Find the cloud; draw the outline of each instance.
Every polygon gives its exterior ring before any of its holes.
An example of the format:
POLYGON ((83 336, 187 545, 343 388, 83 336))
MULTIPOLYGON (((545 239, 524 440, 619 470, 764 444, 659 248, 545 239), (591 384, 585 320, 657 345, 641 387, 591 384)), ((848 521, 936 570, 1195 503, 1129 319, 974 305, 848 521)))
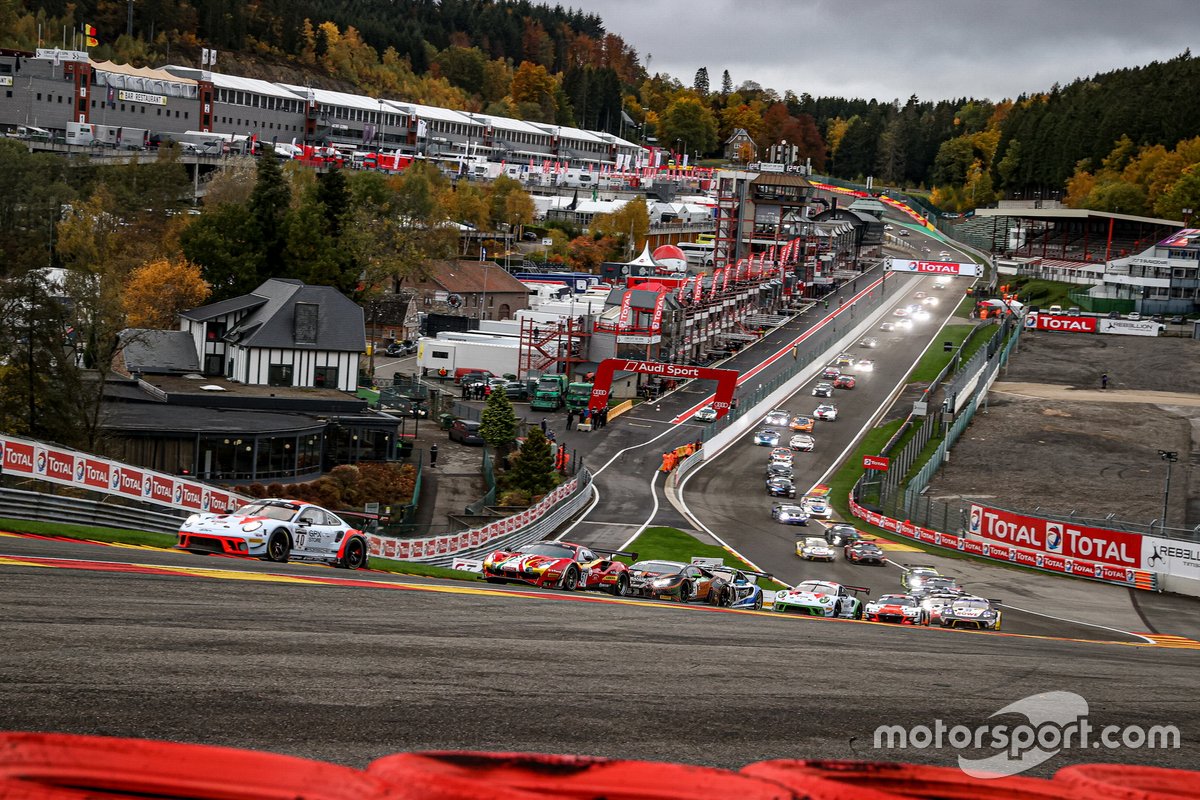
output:
POLYGON ((913 93, 925 101, 969 97, 999 99, 1039 91, 1097 73, 1171 59, 1189 48, 1200 25, 1200 4, 1193 0, 1155 0, 1141 4, 1118 0, 1005 0, 996 3, 977 0, 858 0, 852 3, 823 0, 673 0, 588 0, 586 11, 600 15, 607 27, 636 49, 653 72, 666 72, 689 85, 698 67, 707 67, 713 89, 719 87, 722 71, 728 69, 735 85, 749 79, 776 90, 827 96, 906 100, 913 93))

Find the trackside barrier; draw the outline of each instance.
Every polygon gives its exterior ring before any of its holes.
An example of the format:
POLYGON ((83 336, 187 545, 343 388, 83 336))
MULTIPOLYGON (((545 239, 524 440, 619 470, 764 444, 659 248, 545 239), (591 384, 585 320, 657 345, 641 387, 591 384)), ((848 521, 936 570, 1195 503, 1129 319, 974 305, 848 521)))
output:
POLYGON ((545 537, 581 508, 590 499, 591 473, 584 467, 575 477, 556 488, 535 505, 526 510, 483 526, 458 533, 419 539, 399 539, 374 535, 367 535, 372 556, 385 559, 421 562, 437 566, 450 567, 455 559, 472 559, 483 556, 497 549, 522 545, 545 537))
POLYGON ((530 753, 446 752, 397 753, 376 760, 363 770, 295 757, 229 748, 98 736, 14 732, 0 734, 0 798, 7 800, 95 800, 99 798, 167 797, 212 800, 448 800, 565 798, 569 800, 690 800, 696 797, 735 798, 742 800, 899 800, 904 797, 954 800, 1174 800, 1197 796, 1200 772, 1109 764, 1087 764, 1064 767, 1050 779, 1021 776, 973 777, 955 768, 883 762, 807 760, 783 760, 752 763, 737 771, 672 763, 530 753))
POLYGON ((0 435, 0 461, 5 475, 32 479, 108 495, 188 513, 201 512, 225 513, 249 501, 247 497, 197 481, 133 466, 63 447, 7 435, 0 435))
POLYGON ((4 518, 69 523, 171 534, 176 534, 187 514, 181 511, 174 514, 106 503, 95 500, 60 496, 22 490, 0 488, 0 517, 4 518))
POLYGON ((608 419, 610 421, 632 409, 634 405, 633 400, 626 400, 609 408, 608 419))
POLYGON ((852 491, 849 498, 849 506, 852 514, 870 524, 901 536, 935 546, 991 560, 1015 564, 1051 573, 1082 578, 1141 589, 1155 591, 1159 588, 1157 574, 1153 572, 1030 550, 1003 544, 982 541, 918 526, 907 520, 901 521, 864 507, 857 502, 852 491))

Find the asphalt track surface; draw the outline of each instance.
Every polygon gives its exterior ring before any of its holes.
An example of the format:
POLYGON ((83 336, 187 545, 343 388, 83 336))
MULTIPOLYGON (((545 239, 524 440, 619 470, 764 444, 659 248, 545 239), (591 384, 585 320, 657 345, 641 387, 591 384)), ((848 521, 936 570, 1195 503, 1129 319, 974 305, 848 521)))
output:
POLYGON ((1194 768, 1200 755, 1195 650, 932 631, 923 637, 889 626, 613 600, 579 593, 567 597, 294 564, 274 565, 177 553, 0 537, 1 728, 142 737, 269 750, 358 766, 399 750, 456 749, 562 752, 735 766, 770 757, 840 757, 955 765, 958 753, 950 749, 876 749, 872 734, 879 725, 978 725, 1017 697, 1042 691, 1076 691, 1090 702, 1092 724, 1179 726, 1182 748, 1175 750, 1067 751, 1052 760, 1042 774, 1072 762, 1106 760, 1194 768))

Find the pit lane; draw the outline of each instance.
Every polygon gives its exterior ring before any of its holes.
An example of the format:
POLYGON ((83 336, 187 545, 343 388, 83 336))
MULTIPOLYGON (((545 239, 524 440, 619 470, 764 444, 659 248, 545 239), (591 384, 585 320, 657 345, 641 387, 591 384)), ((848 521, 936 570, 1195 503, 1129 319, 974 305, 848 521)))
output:
POLYGON ((16 559, 65 557, 242 574, 215 581, 170 571, 127 572, 1 565, 0 676, 4 684, 0 727, 168 739, 264 749, 360 766, 373 758, 402 749, 471 749, 570 752, 734 766, 767 757, 897 758, 943 764, 956 763, 952 751, 883 752, 870 747, 875 726, 929 724, 936 718, 977 724, 1016 697, 1042 690, 1078 690, 1114 724, 1179 724, 1186 747, 1182 751, 1121 754, 1168 767, 1196 763, 1196 700, 1190 691, 1197 653, 1143 646, 933 632, 923 637, 893 627, 629 602, 546 601, 519 591, 466 587, 461 591, 387 591, 368 586, 309 583, 318 578, 440 586, 449 582, 161 552, 3 538, 0 550, 16 559))

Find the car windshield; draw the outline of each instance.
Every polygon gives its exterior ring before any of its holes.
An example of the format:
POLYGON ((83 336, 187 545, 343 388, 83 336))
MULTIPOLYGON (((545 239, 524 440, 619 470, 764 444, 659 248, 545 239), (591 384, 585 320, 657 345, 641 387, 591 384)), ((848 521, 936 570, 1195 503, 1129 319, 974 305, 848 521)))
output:
POLYGON ((679 571, 684 566, 682 563, 662 561, 642 561, 634 564, 629 568, 633 571, 656 573, 661 574, 674 573, 679 571))
POLYGON ((827 545, 824 539, 812 537, 805 539, 805 547, 826 547, 827 545))
POLYGON ((981 598, 973 598, 955 602, 953 607, 956 609, 987 609, 991 606, 987 601, 981 598))
POLYGON ((283 505, 263 503, 252 503, 239 507, 234 513, 235 515, 251 517, 265 517, 271 519, 287 521, 291 520, 300 506, 289 504, 283 505))
POLYGON ((916 601, 911 597, 904 595, 884 595, 879 598, 878 602, 881 603, 898 605, 903 606, 912 606, 916 605, 916 601))
POLYGON ((816 594, 837 594, 838 590, 834 584, 820 581, 804 581, 796 586, 796 590, 798 591, 816 594))
POLYGON ((535 543, 518 548, 516 552, 529 555, 539 555, 560 558, 574 558, 575 553, 573 548, 563 545, 551 543, 535 543))

